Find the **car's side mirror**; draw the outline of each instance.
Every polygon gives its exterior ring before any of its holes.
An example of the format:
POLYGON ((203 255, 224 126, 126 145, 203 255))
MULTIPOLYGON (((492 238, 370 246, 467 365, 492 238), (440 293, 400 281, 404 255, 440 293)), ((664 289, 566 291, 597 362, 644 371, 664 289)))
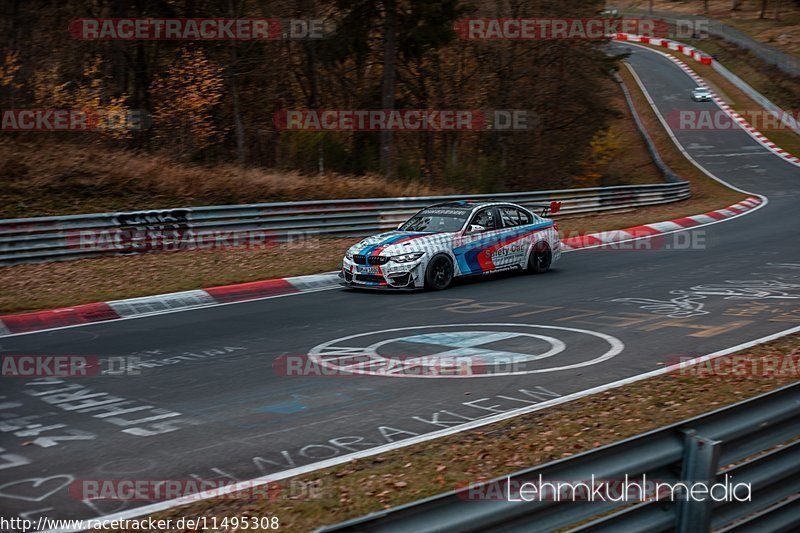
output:
POLYGON ((477 232, 482 232, 486 230, 485 226, 475 224, 471 224, 469 230, 470 233, 477 232))

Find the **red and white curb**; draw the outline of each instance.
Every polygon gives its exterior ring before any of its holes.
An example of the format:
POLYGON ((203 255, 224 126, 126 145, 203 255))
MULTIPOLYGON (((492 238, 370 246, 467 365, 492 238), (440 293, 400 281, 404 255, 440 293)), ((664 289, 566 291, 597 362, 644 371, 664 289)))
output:
POLYGON ((0 337, 10 335, 47 329, 93 323, 174 311, 299 293, 334 287, 338 284, 338 272, 275 279, 164 294, 137 298, 79 305, 70 307, 19 314, 0 316, 0 337))
MULTIPOLYGON (((319 274, 275 279, 128 299, 86 304, 63 308, 11 315, 0 316, 0 337, 49 329, 144 316, 169 312, 333 288, 339 286, 338 271, 319 274)), ((736 216, 759 206, 763 201, 755 196, 724 209, 703 214, 629 228, 562 239, 562 249, 566 251, 650 237, 715 222, 736 216)))
POLYGON ((736 216, 755 208, 762 204, 762 200, 757 197, 751 197, 725 208, 697 215, 623 229, 565 238, 561 240, 562 250, 567 251, 582 248, 606 245, 669 233, 715 222, 736 216))
MULTIPOLYGON (((711 91, 713 101, 733 120, 752 137, 767 149, 786 160, 800 167, 800 158, 779 147, 762 133, 756 129, 743 117, 739 114, 727 103, 711 91)), ((631 34, 620 33, 613 36, 614 40, 650 44, 654 46, 661 46, 684 54, 705 65, 713 65, 714 59, 688 45, 667 39, 642 36, 631 34)), ((661 53, 672 61, 696 82, 698 86, 711 89, 705 80, 680 59, 670 54, 661 53)))
POLYGON ((715 60, 712 57, 688 45, 675 41, 669 39, 644 36, 626 33, 618 33, 611 36, 614 40, 622 41, 639 42, 645 44, 650 44, 654 46, 660 46, 683 53, 683 54, 691 57, 702 64, 711 66, 715 60))

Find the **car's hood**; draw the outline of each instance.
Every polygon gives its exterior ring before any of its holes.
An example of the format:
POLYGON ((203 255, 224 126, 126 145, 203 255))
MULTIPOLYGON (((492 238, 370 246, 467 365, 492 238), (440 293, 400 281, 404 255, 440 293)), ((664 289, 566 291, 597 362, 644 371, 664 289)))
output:
POLYGON ((444 239, 452 239, 453 233, 423 233, 403 231, 391 231, 366 238, 350 248, 350 252, 354 254, 368 255, 394 255, 423 250, 429 245, 436 242, 440 242, 444 239))

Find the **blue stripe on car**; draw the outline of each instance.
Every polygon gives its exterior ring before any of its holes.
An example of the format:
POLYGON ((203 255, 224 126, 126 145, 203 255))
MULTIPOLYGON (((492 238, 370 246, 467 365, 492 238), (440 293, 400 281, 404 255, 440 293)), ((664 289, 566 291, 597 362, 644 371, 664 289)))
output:
POLYGON ((366 247, 359 251, 358 253, 367 256, 367 257, 373 254, 376 249, 390 245, 400 240, 405 239, 410 237, 413 238, 420 237, 428 234, 423 233, 417 234, 413 234, 403 233, 401 234, 393 235, 385 239, 380 242, 366 247))
POLYGON ((523 235, 526 233, 532 233, 552 226, 552 221, 547 221, 539 224, 524 226, 507 231, 488 236, 482 239, 475 240, 464 245, 453 249, 459 268, 462 273, 470 273, 483 272, 477 258, 480 252, 484 250, 487 245, 506 238, 523 235))

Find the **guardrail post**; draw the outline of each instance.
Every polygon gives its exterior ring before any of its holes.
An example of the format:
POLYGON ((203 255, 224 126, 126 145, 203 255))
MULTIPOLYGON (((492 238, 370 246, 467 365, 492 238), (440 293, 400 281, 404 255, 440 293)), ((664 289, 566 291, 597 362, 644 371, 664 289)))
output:
MULTIPOLYGON (((689 486, 694 483, 704 483, 709 486, 714 483, 717 474, 721 441, 712 440, 696 434, 695 430, 689 429, 684 432, 684 453, 681 480, 689 486)), ((688 492, 679 503, 676 530, 680 533, 704 533, 710 530, 713 501, 706 493, 704 501, 690 500, 688 492)))

